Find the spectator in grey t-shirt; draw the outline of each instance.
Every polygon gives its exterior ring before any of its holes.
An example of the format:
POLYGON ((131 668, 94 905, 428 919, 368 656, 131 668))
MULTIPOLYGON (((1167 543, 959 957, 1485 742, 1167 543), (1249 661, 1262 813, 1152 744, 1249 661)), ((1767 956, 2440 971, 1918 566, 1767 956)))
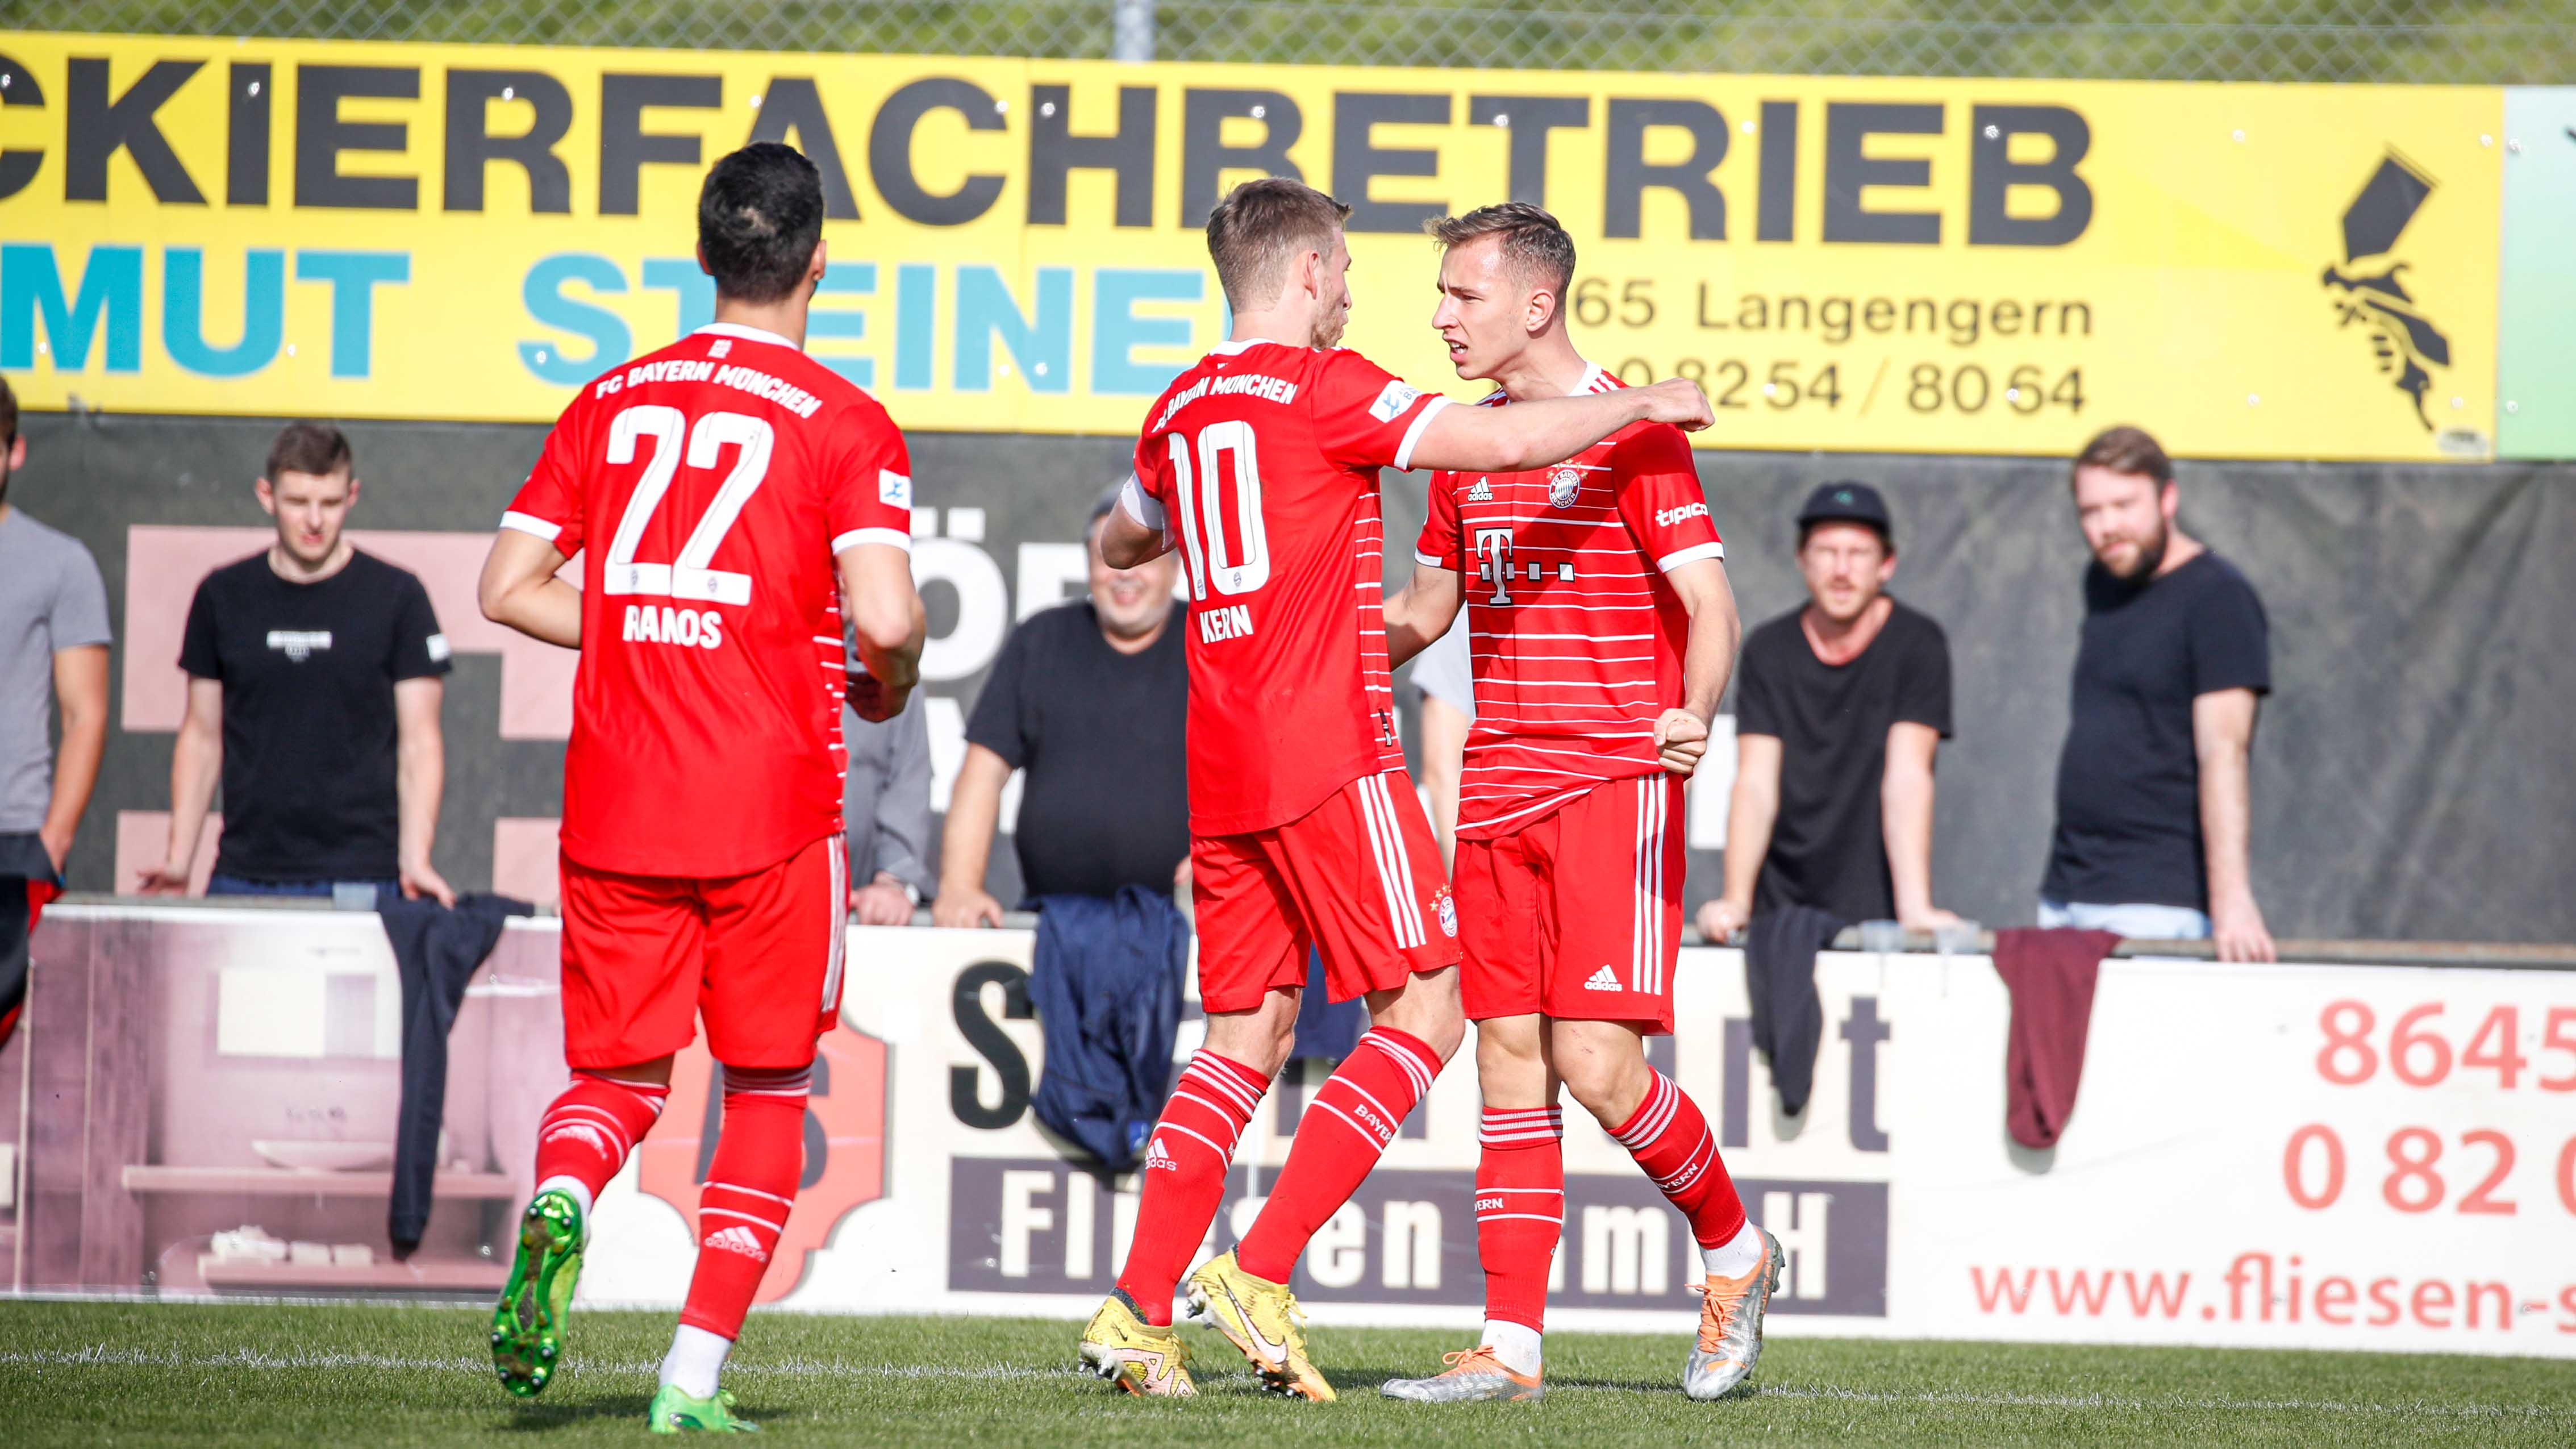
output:
MULTIPOLYGON (((917 691, 900 714, 880 724, 863 720, 845 704, 842 722, 846 751, 844 815, 847 848, 848 902, 853 922, 864 925, 907 925, 934 880, 929 865, 931 764, 925 703, 917 691)), ((861 669, 853 653, 848 668, 861 669)))
POLYGON ((60 873, 94 784, 105 739, 111 635, 103 583, 93 558, 79 542, 27 516, 7 502, 8 481, 26 462, 26 441, 18 435, 15 397, 0 383, 0 504, 0 874, 32 862, 49 876, 60 873), (60 709, 62 740, 58 757, 50 739, 51 711, 60 709), (21 854, 32 836, 42 860, 21 854))
POLYGON ((82 544, 9 506, 9 480, 27 461, 14 393, 0 380, 0 1044, 5 1044, 24 998, 28 937, 43 903, 59 891, 64 865, 96 779, 106 732, 110 632, 104 588, 95 562, 82 544), (51 745, 51 712, 60 710, 60 753, 51 745))

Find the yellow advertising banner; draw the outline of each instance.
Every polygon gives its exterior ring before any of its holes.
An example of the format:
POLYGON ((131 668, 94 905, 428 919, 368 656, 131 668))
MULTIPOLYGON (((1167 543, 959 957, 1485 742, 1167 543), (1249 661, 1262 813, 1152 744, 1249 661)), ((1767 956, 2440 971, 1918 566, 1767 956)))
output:
POLYGON ((2144 423, 2186 455, 2339 459, 2487 457, 2494 431, 2502 91, 2493 89, 1478 72, 16 35, 0 37, 0 365, 33 408, 504 421, 550 420, 589 376, 711 317, 712 290, 693 260, 695 190, 708 162, 753 138, 797 143, 826 177, 831 261, 809 345, 916 429, 1119 434, 1226 323, 1198 228, 1223 188, 1260 173, 1297 174, 1350 202, 1355 310, 1346 342, 1423 385, 1470 397, 1429 329, 1436 261, 1423 221, 1511 197, 1542 201, 1573 231, 1581 256, 1568 304, 1579 346, 1625 378, 1695 377, 1719 408, 1707 446, 2063 454, 2110 422, 2144 423))

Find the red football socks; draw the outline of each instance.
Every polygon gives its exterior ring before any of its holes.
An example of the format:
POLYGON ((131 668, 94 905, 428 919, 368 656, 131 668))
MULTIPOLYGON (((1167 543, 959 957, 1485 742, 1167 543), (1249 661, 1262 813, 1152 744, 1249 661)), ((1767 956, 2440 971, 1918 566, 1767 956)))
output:
POLYGON ((722 1128, 700 1197, 698 1258, 679 1321, 729 1340, 737 1337, 785 1226, 802 1175, 804 1119, 810 1082, 810 1065, 786 1069, 725 1068, 722 1128))
POLYGON ((1561 1235, 1564 1205, 1563 1124, 1561 1108, 1487 1109, 1483 1111, 1480 1132, 1481 1154, 1475 1182, 1475 1206, 1479 1255, 1486 1282, 1485 1318, 1542 1331, 1548 1284, 1561 1235))
POLYGON ((1238 1138, 1269 1086, 1269 1079, 1244 1065, 1203 1049, 1192 1055, 1149 1141, 1133 1237, 1116 1287, 1127 1293, 1149 1324, 1169 1327, 1175 1286, 1203 1241, 1219 1205, 1238 1138))
POLYGON ((1731 1241, 1746 1224, 1746 1215, 1704 1117, 1690 1097, 1658 1071, 1643 1102, 1629 1120, 1611 1133, 1689 1222, 1696 1241, 1705 1249, 1731 1241))
POLYGON ((540 1122, 534 1175, 541 1186, 552 1180, 569 1178, 583 1187, 582 1206, 586 1215, 601 1190, 614 1177, 662 1112, 669 1096, 668 1086, 620 1080, 585 1071, 575 1071, 570 1085, 557 1097, 540 1122))
POLYGON ((1345 1203, 1371 1171, 1409 1113, 1430 1088, 1443 1063, 1421 1040, 1389 1027, 1369 1030, 1319 1091, 1299 1125, 1289 1155, 1267 1201, 1237 1248, 1238 1263, 1248 1274, 1285 1283, 1313 1233, 1345 1203))

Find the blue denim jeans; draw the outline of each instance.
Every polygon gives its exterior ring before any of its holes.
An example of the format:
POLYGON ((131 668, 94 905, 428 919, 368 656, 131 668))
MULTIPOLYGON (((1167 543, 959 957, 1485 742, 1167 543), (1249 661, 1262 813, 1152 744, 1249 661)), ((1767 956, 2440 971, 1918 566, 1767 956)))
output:
POLYGON ((2111 931, 2125 938, 2141 940, 2205 940, 2213 933, 2210 917, 2196 909, 2158 904, 2119 904, 2065 903, 2042 897, 2038 904, 2037 925, 2043 928, 2069 927, 2111 931))
POLYGON ((378 901, 397 899, 400 894, 399 882, 391 878, 342 881, 271 882, 257 881, 217 872, 209 878, 207 893, 209 897, 232 896, 265 897, 332 898, 339 886, 365 886, 374 889, 378 901))

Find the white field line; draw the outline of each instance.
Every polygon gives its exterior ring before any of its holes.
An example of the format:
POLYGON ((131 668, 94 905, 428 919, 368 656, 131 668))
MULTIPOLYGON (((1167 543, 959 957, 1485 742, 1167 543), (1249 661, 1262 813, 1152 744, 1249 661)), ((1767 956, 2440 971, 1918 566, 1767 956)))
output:
MULTIPOLYGON (((2060 1395, 1947 1391, 1893 1392, 1821 1387, 1760 1386, 1756 1397, 1857 1403, 2016 1408, 2063 1408, 2132 1411, 2193 1410, 2262 1413, 2309 1412, 2357 1416, 2552 1420, 2576 1418, 2576 1411, 2521 1405, 2365 1403, 2326 1400, 2060 1395)), ((204 1369, 367 1370, 484 1374, 492 1371, 487 1357, 424 1358, 334 1351, 277 1353, 243 1350, 210 1355, 98 1345, 74 1349, 0 1350, 0 1367, 70 1368, 155 1367, 204 1369)), ((1075 1368, 853 1364, 796 1357, 735 1365, 730 1372, 742 1377, 832 1378, 902 1380, 1077 1380, 1092 1376, 1075 1368)), ((583 1360, 577 1366, 588 1372, 650 1377, 659 1365, 643 1360, 583 1360)), ((1627 1393, 1641 1390, 1624 1386, 1588 1383, 1550 1385, 1553 1393, 1627 1393)))
MULTIPOLYGON (((427 1358, 336 1351, 275 1353, 247 1349, 215 1354, 185 1354, 171 1351, 120 1348, 102 1344, 69 1350, 0 1350, 0 1367, 158 1367, 204 1369, 342 1370, 352 1369, 489 1375, 493 1367, 488 1355, 427 1358)), ((799 1357, 733 1365, 728 1372, 745 1377, 842 1377, 858 1379, 1076 1379, 1090 1376, 1077 1368, 1046 1369, 1006 1366, 972 1369, 933 1365, 854 1365, 799 1357)), ((652 1377, 659 1369, 657 1361, 582 1358, 576 1364, 585 1372, 652 1377)))

